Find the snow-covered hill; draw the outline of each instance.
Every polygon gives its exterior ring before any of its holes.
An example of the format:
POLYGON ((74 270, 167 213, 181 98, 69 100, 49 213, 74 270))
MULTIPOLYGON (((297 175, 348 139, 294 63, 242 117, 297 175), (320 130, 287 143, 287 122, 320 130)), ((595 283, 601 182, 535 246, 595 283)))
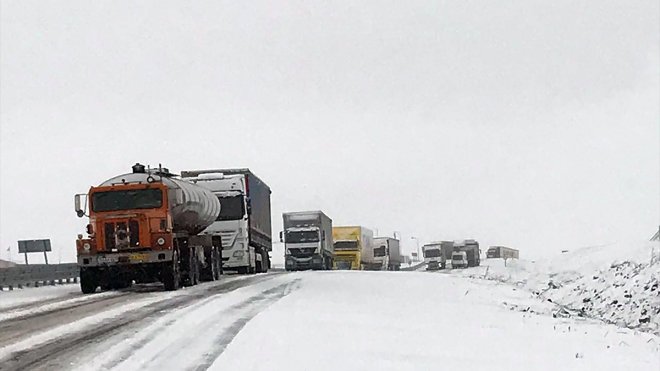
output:
POLYGON ((657 242, 643 241, 584 248, 567 252, 547 260, 541 261, 509 260, 506 265, 502 259, 488 259, 482 261, 483 267, 463 271, 455 270, 450 274, 507 282, 528 289, 545 299, 558 305, 556 316, 567 315, 596 318, 625 327, 660 334, 660 249, 657 242))

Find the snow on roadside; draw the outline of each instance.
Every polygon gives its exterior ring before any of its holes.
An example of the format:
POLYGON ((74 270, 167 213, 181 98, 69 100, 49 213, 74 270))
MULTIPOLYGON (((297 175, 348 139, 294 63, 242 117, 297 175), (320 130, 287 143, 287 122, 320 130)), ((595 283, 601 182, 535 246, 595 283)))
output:
POLYGON ((449 275, 408 272, 303 272, 300 288, 256 316, 249 322, 209 369, 214 370, 240 369, 245 371, 256 370, 428 370, 437 369, 460 370, 619 370, 623 367, 633 370, 651 370, 658 365, 658 338, 599 322, 535 315, 518 308, 536 307, 540 311, 549 311, 554 305, 540 301, 529 292, 495 282, 466 279, 449 275), (254 356, 256 351, 268 356, 264 358, 254 356), (503 299, 513 307, 502 306, 503 299))
POLYGON ((78 284, 67 284, 59 286, 45 286, 39 287, 0 291, 0 310, 29 304, 52 299, 69 296, 76 294, 80 294, 80 288, 78 284))
POLYGON ((572 315, 595 318, 624 327, 660 334, 660 262, 655 261, 651 264, 652 251, 660 255, 658 243, 644 241, 625 244, 617 244, 579 249, 545 261, 508 260, 506 267, 501 259, 490 259, 482 260, 483 267, 475 268, 462 271, 454 270, 450 274, 505 282, 529 289, 543 298, 559 305, 560 309, 555 315, 572 315))
POLYGON ((29 302, 29 304, 36 303, 44 303, 41 305, 37 305, 26 308, 17 308, 11 307, 5 312, 0 313, 0 323, 4 321, 35 314, 48 312, 80 303, 88 301, 93 301, 105 298, 121 295, 121 292, 113 291, 100 293, 93 295, 83 295, 77 286, 76 292, 69 292, 67 296, 57 296, 47 299, 37 300, 29 302), (59 298, 63 299, 51 303, 46 300, 57 299, 59 298), (70 295, 73 297, 69 299, 65 298, 70 295))

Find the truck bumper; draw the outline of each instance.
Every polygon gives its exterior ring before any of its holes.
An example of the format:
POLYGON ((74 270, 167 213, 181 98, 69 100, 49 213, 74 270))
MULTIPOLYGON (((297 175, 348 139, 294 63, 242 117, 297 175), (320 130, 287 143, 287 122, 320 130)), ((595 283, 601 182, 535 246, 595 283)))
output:
POLYGON ((172 250, 161 250, 163 251, 129 252, 106 253, 91 255, 78 255, 78 265, 81 267, 104 267, 126 265, 132 265, 151 264, 167 262, 172 260, 172 250))
POLYGON ((334 264, 333 268, 337 270, 361 270, 361 257, 360 252, 356 251, 343 251, 339 252, 335 252, 334 260, 334 264))
POLYGON ((322 255, 315 255, 310 257, 304 258, 298 258, 290 256, 287 256, 285 260, 285 270, 301 270, 316 269, 320 270, 325 268, 324 264, 324 260, 322 255))

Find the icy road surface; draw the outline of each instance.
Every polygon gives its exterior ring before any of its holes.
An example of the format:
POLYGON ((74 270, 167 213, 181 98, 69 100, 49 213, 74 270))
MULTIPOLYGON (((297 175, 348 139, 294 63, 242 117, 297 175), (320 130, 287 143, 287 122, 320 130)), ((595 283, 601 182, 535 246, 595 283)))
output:
POLYGON ((423 370, 660 370, 660 338, 647 333, 640 333, 593 321, 552 317, 553 304, 541 301, 528 291, 498 282, 422 272, 302 272, 229 277, 176 292, 163 292, 159 286, 143 286, 120 292, 104 293, 81 297, 64 290, 60 301, 48 295, 44 307, 36 303, 0 310, 0 370, 49 369, 182 370, 423 370))

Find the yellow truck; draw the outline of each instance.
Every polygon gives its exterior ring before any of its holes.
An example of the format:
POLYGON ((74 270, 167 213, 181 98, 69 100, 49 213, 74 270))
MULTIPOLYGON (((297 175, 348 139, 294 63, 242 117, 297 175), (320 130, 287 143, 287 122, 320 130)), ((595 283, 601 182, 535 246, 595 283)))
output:
POLYGON ((365 227, 357 226, 343 226, 339 227, 333 227, 333 236, 335 255, 333 268, 336 270, 362 270, 362 260, 363 254, 367 253, 372 248, 373 240, 373 232, 365 227))

